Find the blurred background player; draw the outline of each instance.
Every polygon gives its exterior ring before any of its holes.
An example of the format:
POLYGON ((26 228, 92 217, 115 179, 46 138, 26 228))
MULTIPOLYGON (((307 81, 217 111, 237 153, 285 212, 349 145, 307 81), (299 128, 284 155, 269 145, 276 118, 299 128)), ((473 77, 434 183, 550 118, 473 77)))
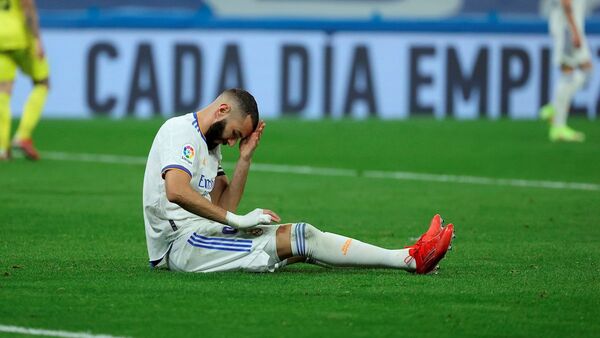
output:
POLYGON ((34 0, 0 0, 0 160, 10 159, 10 142, 11 120, 10 101, 14 80, 16 76, 17 67, 32 79, 33 87, 24 106, 22 117, 13 141, 13 147, 22 151, 27 158, 34 160, 39 159, 39 155, 33 144, 32 133, 39 120, 47 97, 49 69, 40 37, 37 11, 34 0))
POLYGON ((554 95, 552 103, 545 105, 540 112, 541 118, 551 122, 549 137, 551 141, 583 142, 585 135, 568 127, 566 122, 571 102, 575 94, 585 83, 592 68, 589 49, 585 36, 585 15, 586 7, 585 0, 551 0, 551 6, 549 18, 549 29, 554 40, 553 51, 554 63, 560 66, 561 73, 555 88, 554 95))

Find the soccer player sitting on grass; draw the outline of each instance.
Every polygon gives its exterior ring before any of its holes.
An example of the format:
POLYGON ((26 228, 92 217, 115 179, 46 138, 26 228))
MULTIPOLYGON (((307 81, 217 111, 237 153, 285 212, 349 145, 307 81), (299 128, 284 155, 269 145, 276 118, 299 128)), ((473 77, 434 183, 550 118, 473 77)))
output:
POLYGON ((148 156, 143 185, 143 208, 147 245, 151 267, 165 266, 174 271, 199 272, 232 271, 238 270, 257 272, 273 271, 288 264, 300 262, 331 266, 396 268, 418 273, 428 273, 437 270, 437 264, 449 249, 454 233, 453 224, 444 227, 440 215, 434 216, 429 228, 414 245, 402 249, 388 250, 347 237, 322 231, 309 223, 270 224, 282 220, 275 212, 267 209, 256 209, 244 215, 237 215, 236 211, 243 194, 253 154, 257 147, 265 128, 265 121, 260 121, 257 105, 252 95, 242 89, 228 89, 213 102, 199 111, 170 119, 163 124, 155 137, 148 156), (240 139, 239 156, 230 182, 221 166, 220 145, 234 146, 240 139))
POLYGON ((39 155, 33 144, 32 133, 40 118, 46 99, 48 91, 49 68, 40 38, 37 12, 33 0, 0 0, 0 160, 10 160, 10 141, 11 121, 10 98, 14 81, 18 67, 33 80, 33 87, 24 107, 22 117, 17 132, 13 141, 13 146, 22 151, 28 159, 35 160, 39 159, 39 155))

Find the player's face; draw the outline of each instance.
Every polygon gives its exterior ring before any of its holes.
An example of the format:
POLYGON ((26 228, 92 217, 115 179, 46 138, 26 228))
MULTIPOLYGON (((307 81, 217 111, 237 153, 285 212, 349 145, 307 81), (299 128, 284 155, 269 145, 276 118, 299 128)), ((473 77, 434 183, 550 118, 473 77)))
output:
POLYGON ((208 147, 211 150, 215 148, 218 144, 233 146, 241 139, 248 137, 253 132, 252 125, 252 120, 249 114, 243 118, 234 114, 223 120, 215 123, 208 130, 205 135, 208 147))

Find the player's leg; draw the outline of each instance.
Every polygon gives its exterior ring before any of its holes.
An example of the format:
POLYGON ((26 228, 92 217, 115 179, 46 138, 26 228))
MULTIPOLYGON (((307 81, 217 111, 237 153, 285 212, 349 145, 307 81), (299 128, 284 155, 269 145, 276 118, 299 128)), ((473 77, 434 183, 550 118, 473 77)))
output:
POLYGON ((571 99, 576 89, 575 80, 576 80, 573 67, 566 64, 561 65, 560 74, 555 91, 553 102, 556 112, 552 125, 556 127, 561 127, 566 125, 566 119, 568 114, 568 110, 571 102, 571 99))
MULTIPOLYGON (((382 267, 402 269, 410 271, 418 270, 420 262, 426 259, 437 259, 433 265, 442 258, 449 246, 453 233, 453 226, 449 226, 450 230, 441 227, 441 223, 434 218, 430 228, 414 246, 402 249, 391 250, 375 246, 349 237, 322 231, 307 223, 299 223, 281 226, 277 233, 277 251, 279 258, 284 259, 291 257, 303 257, 313 260, 317 263, 334 266, 357 267, 382 267), (431 253, 432 257, 425 257, 431 253)), ((428 267, 434 268, 436 266, 429 266, 432 261, 427 261, 428 267)), ((423 267, 424 272, 432 271, 423 267)), ((288 258, 288 263, 292 262, 288 258)))
MULTIPOLYGON (((552 41, 552 57, 554 65, 559 66, 564 63, 570 50, 569 46, 570 42, 566 33, 568 32, 568 27, 565 25, 564 16, 561 9, 555 8, 550 12, 549 19, 549 30, 552 41)), ((557 84, 554 85, 555 90, 551 102, 548 103, 540 108, 539 114, 541 119, 548 120, 551 124, 556 114, 556 109, 555 105, 557 89, 557 84)))
POLYGON ((387 267, 411 270, 416 268, 409 255, 409 249, 390 250, 382 248, 348 237, 322 231, 307 223, 298 223, 281 226, 277 236, 283 240, 278 241, 278 256, 283 259, 289 257, 304 257, 314 259, 332 266, 387 267))
POLYGON ((552 30, 555 42, 554 55, 554 63, 560 66, 561 71, 554 91, 553 102, 554 114, 549 134, 550 140, 555 141, 581 142, 585 139, 585 135, 572 129, 567 126, 567 120, 571 103, 577 91, 585 84, 588 74, 581 65, 589 63, 590 57, 589 47, 585 38, 584 21, 584 8, 577 4, 574 17, 577 28, 581 34, 580 39, 581 45, 576 48, 573 44, 572 33, 562 15, 557 22, 556 29, 552 30))
POLYGON ((10 95, 12 91, 12 82, 8 82, 0 82, 0 161, 6 160, 10 160, 10 140, 11 118, 10 99, 10 95))
POLYGON ((39 121, 47 98, 49 87, 49 66, 46 58, 40 58, 34 53, 32 49, 28 49, 22 56, 20 65, 23 71, 31 77, 33 83, 33 87, 24 106, 22 117, 13 142, 13 145, 23 151, 27 158, 34 160, 39 159, 39 155, 33 144, 32 138, 32 134, 39 121))
POLYGON ((0 52, 0 160, 6 160, 10 158, 10 141, 11 119, 11 113, 10 100, 13 86, 13 82, 16 75, 16 65, 9 52, 0 52))
POLYGON ((564 63, 561 68, 561 73, 557 84, 553 103, 555 111, 550 130, 549 137, 553 141, 574 141, 578 142, 583 141, 585 137, 583 133, 578 132, 572 129, 567 126, 567 118, 572 100, 577 91, 583 86, 586 80, 586 76, 585 72, 564 63))

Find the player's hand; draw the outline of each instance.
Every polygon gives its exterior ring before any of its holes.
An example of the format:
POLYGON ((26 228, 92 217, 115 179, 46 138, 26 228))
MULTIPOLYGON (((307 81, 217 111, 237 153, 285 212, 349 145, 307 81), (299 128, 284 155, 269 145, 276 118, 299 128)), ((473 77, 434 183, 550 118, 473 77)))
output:
POLYGON ((270 210, 257 208, 251 212, 245 215, 237 215, 227 211, 226 217, 227 223, 234 228, 243 229, 251 228, 263 224, 269 224, 273 221, 278 222, 281 220, 277 214, 270 210))
POLYGON ((271 216, 271 220, 272 222, 279 223, 281 220, 280 216, 278 215, 273 211, 267 209, 263 209, 263 213, 268 215, 271 216))
POLYGON ((39 38, 35 38, 34 43, 34 48, 35 54, 37 58, 42 59, 44 58, 45 54, 42 42, 41 41, 39 38))
POLYGON ((579 49, 581 46, 581 37, 579 33, 578 32, 574 32, 576 33, 572 34, 572 43, 574 47, 574 48, 579 49))
POLYGON ((240 158, 247 161, 251 160, 252 157, 255 150, 258 146, 259 142, 264 130, 266 123, 261 120, 258 124, 257 128, 252 134, 245 138, 240 141, 240 158))

